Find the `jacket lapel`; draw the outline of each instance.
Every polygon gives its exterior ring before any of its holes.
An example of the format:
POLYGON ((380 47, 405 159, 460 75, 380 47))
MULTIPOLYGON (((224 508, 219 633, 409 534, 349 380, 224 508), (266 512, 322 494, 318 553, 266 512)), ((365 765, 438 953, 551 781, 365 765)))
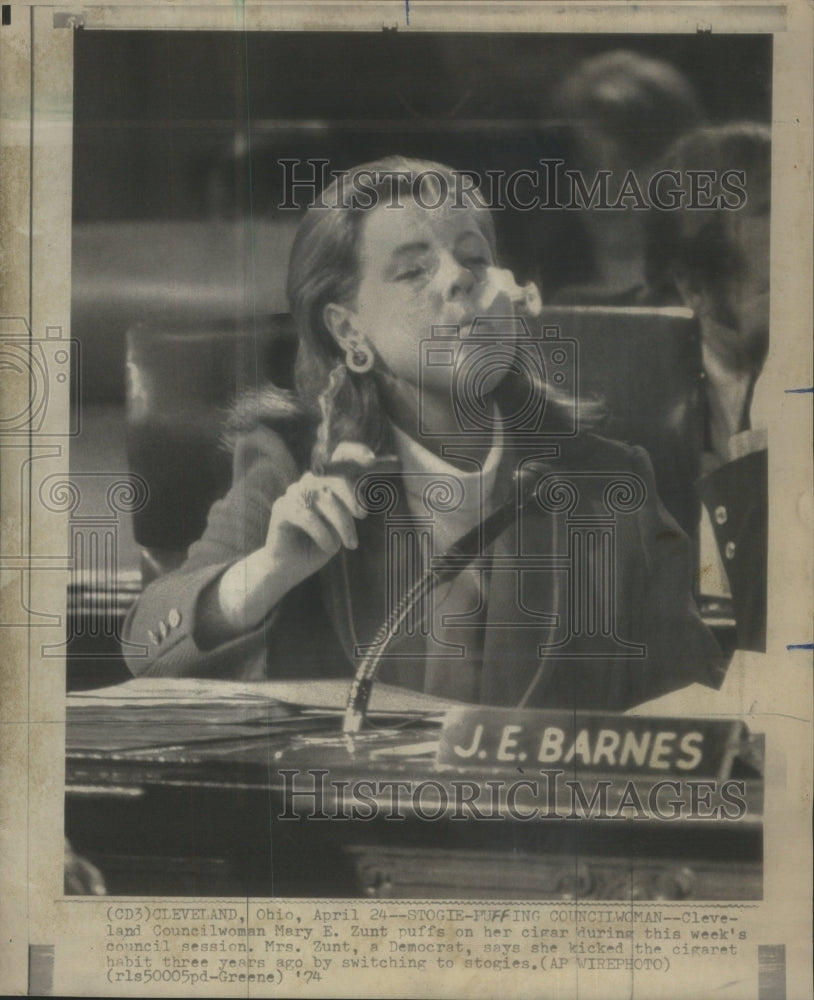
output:
MULTIPOLYGON (((540 568, 539 563, 531 569, 527 560, 534 556, 546 556, 556 551, 555 520, 543 514, 532 497, 524 503, 515 518, 488 550, 494 558, 490 575, 480 694, 480 703, 499 705, 518 705, 531 686, 537 692, 544 681, 545 666, 541 662, 538 650, 541 641, 548 641, 561 623, 556 613, 562 606, 558 599, 558 591, 562 583, 562 572, 540 568)), ((517 501, 516 471, 522 469, 525 473, 526 491, 553 467, 549 456, 507 449, 495 498, 496 504, 517 501)))
MULTIPOLYGON (((371 513, 364 520, 356 521, 359 545, 356 550, 342 549, 322 572, 324 599, 328 613, 346 656, 354 669, 374 647, 374 640, 398 599, 417 577, 417 563, 399 557, 398 553, 388 551, 387 513, 371 513)), ((424 657, 425 641, 420 628, 401 629, 389 642, 377 676, 381 682, 421 690, 424 685, 424 657)), ((396 509, 405 502, 400 489, 396 509)))
MULTIPOLYGON (((539 647, 562 624, 555 613, 565 605, 558 599, 564 577, 560 571, 518 568, 519 557, 550 553, 555 550, 554 519, 544 515, 531 499, 520 516, 485 551, 498 558, 498 565, 485 575, 488 591, 483 619, 485 626, 478 700, 483 704, 516 705, 533 682, 535 698, 541 687, 539 647)), ((343 550, 321 571, 326 609, 349 662, 356 667, 364 656, 391 609, 396 589, 402 593, 416 578, 418 565, 404 566, 388 548, 387 514, 371 514, 357 525, 360 546, 354 551, 343 550), (396 588, 394 581, 400 575, 401 584, 396 588)), ((419 630, 403 631, 391 641, 377 677, 381 682, 421 689, 425 686, 426 640, 419 630)), ((493 497, 493 510, 503 503, 516 501, 517 489, 514 474, 519 464, 534 461, 534 481, 552 468, 545 457, 507 448, 498 471, 493 497)), ((407 509, 403 493, 398 489, 397 510, 407 509)))

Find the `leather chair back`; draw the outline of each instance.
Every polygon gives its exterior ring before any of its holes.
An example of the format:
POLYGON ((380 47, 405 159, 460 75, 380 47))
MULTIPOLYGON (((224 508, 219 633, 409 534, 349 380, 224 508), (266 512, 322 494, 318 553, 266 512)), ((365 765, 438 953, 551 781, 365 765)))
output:
POLYGON ((704 412, 700 332, 694 313, 682 308, 579 306, 544 307, 541 321, 544 326, 558 326, 561 338, 573 338, 577 343, 577 380, 579 399, 594 397, 604 404, 605 415, 595 430, 604 436, 645 447, 653 463, 657 485, 663 502, 687 533, 696 532, 700 510, 695 484, 699 475, 703 444, 704 412))
POLYGON ((155 324, 133 326, 127 333, 127 446, 130 469, 144 478, 150 491, 146 505, 134 514, 134 535, 143 552, 145 577, 165 572, 182 561, 190 544, 202 535, 210 505, 227 491, 231 480, 231 457, 222 439, 229 408, 240 393, 271 378, 281 385, 290 385, 294 348, 291 319, 286 313, 265 318, 255 324, 222 322, 185 328, 155 324))

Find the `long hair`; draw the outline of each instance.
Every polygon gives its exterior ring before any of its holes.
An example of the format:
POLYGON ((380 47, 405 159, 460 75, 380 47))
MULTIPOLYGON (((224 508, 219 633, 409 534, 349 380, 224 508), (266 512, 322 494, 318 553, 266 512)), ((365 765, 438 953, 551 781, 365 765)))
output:
MULTIPOLYGON (((676 281, 677 276, 683 276, 694 289, 708 291, 719 321, 731 325, 738 321, 729 314, 727 284, 740 267, 737 249, 729 233, 728 222, 733 211, 718 207, 702 210, 650 211, 647 225, 646 278, 658 301, 681 303, 682 299, 676 281)), ((744 171, 749 199, 738 211, 769 212, 771 160, 771 133, 769 127, 761 123, 744 121, 695 130, 682 137, 664 154, 662 167, 676 172, 680 178, 679 188, 688 199, 691 172, 700 170, 711 178, 708 198, 721 196, 721 179, 726 171, 734 169, 744 171)))
MULTIPOLYGON (((362 225, 368 211, 379 204, 390 204, 394 198, 409 199, 415 190, 416 178, 425 177, 447 198, 454 192, 456 207, 464 202, 460 176, 450 168, 436 162, 392 156, 357 166, 334 181, 308 209, 295 238, 290 257, 287 294, 298 337, 293 393, 270 385, 240 400, 230 419, 231 435, 263 422, 300 439, 292 443, 302 459, 310 447, 310 465, 317 473, 323 470, 337 444, 345 440, 359 441, 378 453, 384 443, 388 428, 376 366, 364 375, 350 372, 344 362, 344 354, 325 325, 324 312, 327 303, 351 303, 357 291, 360 278, 360 245, 362 225)), ((491 213, 471 202, 471 212, 496 257, 496 233, 491 213)), ((555 404, 554 395, 549 387, 549 401, 555 404)))

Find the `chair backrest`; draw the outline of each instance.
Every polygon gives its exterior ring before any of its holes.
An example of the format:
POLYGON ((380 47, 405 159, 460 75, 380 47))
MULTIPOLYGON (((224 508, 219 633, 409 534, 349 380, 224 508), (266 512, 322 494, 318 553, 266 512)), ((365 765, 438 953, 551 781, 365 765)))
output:
POLYGON ((594 397, 604 403, 605 416, 595 430, 606 437, 644 446, 652 461, 662 502, 689 534, 695 531, 698 523, 699 503, 694 484, 699 475, 703 443, 704 411, 700 332, 692 311, 680 308, 580 306, 556 306, 543 308, 542 325, 559 327, 561 337, 577 341, 577 385, 580 399, 594 397))
POLYGON ((240 393, 271 378, 282 386, 290 385, 294 348, 291 319, 286 313, 262 318, 256 323, 224 322, 189 326, 136 325, 127 332, 127 443, 129 467, 146 481, 150 496, 145 506, 134 514, 134 535, 156 574, 176 566, 184 557, 188 546, 203 534, 210 505, 228 489, 231 479, 231 457, 222 440, 228 410, 240 393))
POLYGON ((255 317, 284 312, 287 308, 285 289, 288 256, 300 216, 294 211, 273 219, 255 217, 228 222, 204 219, 198 221, 158 220, 76 223, 72 236, 71 332, 82 345, 83 402, 118 403, 125 399, 124 367, 126 331, 139 322, 165 329, 205 328, 213 317, 231 317, 250 327, 255 317))

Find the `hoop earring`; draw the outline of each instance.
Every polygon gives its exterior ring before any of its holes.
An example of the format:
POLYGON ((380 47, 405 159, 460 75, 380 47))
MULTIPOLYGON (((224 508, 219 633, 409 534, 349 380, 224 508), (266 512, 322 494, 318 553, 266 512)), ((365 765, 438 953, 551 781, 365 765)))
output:
POLYGON ((345 363, 347 368, 351 371, 358 374, 363 374, 368 372, 372 369, 374 361, 373 352, 368 348, 355 344, 348 347, 345 354, 345 363))

